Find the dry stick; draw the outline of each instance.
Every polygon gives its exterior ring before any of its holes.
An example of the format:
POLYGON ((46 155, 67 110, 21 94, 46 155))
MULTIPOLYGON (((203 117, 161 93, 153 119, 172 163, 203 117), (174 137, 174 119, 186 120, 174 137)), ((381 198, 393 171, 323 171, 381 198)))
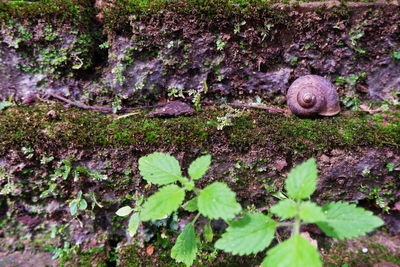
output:
MULTIPOLYGON (((68 104, 81 108, 85 109, 89 109, 98 111, 107 112, 113 112, 113 108, 108 107, 90 106, 83 104, 77 103, 61 96, 51 93, 47 93, 47 95, 67 103, 68 104)), ((279 108, 271 107, 258 106, 245 104, 241 104, 227 103, 227 105, 239 107, 251 108, 268 110, 269 113, 285 113, 285 110, 279 108)), ((145 106, 130 108, 124 108, 120 111, 125 112, 136 110, 151 109, 151 108, 160 107, 167 105, 169 103, 162 103, 164 104, 160 104, 145 106)), ((200 101, 204 104, 212 104, 215 102, 204 101, 200 101)))
POLYGON ((65 102, 70 105, 85 109, 89 109, 98 111, 107 112, 112 112, 113 110, 113 109, 108 107, 90 106, 84 104, 80 104, 63 97, 56 94, 50 93, 46 93, 47 95, 59 100, 65 102))
POLYGON ((135 115, 140 114, 140 112, 133 112, 135 113, 130 113, 119 116, 114 119, 119 119, 124 118, 135 115))
MULTIPOLYGON (((78 103, 70 100, 61 96, 51 93, 47 93, 47 95, 67 103, 67 104, 81 108, 86 109, 105 112, 113 112, 113 108, 108 107, 90 106, 83 104, 78 103)), ((150 109, 152 108, 165 106, 168 103, 162 103, 164 104, 160 104, 145 106, 130 108, 123 108, 121 111, 123 112, 137 110, 146 109, 150 109)))
POLYGON ((268 112, 271 113, 285 113, 285 110, 279 108, 271 107, 258 106, 246 104, 237 104, 229 103, 226 105, 233 106, 249 108, 262 109, 270 111, 268 112))

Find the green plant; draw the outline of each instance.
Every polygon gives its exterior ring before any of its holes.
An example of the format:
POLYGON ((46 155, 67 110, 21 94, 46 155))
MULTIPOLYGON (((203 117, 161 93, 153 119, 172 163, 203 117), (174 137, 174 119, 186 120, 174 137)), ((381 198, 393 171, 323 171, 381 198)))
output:
MULTIPOLYGON (((179 163, 175 158, 167 154, 155 152, 155 153, 139 158, 139 170, 144 179, 148 182, 162 186, 159 191, 149 197, 139 209, 133 209, 128 206, 123 207, 117 211, 117 215, 122 216, 128 216, 132 211, 136 211, 133 215, 137 214, 138 219, 129 219, 134 221, 134 227, 137 227, 139 221, 153 221, 163 219, 175 212, 181 207, 189 212, 198 212, 193 220, 185 226, 181 234, 177 237, 176 242, 171 251, 171 257, 178 262, 182 262, 188 266, 192 265, 197 253, 198 247, 194 225, 200 215, 202 215, 210 219, 218 219, 231 220, 241 211, 241 207, 235 198, 235 193, 226 185, 220 182, 215 182, 207 186, 203 189, 196 188, 194 182, 202 178, 208 169, 211 163, 211 156, 207 155, 199 157, 190 164, 188 171, 190 179, 183 176, 179 163), (183 205, 187 192, 192 192, 196 195, 183 205), (181 186, 176 185, 178 181, 181 186)), ((209 224, 205 226, 204 235, 205 241, 211 241, 213 237, 212 230, 209 224)))
POLYGON ((201 99, 201 92, 197 90, 192 89, 188 90, 188 96, 193 96, 192 103, 194 104, 196 111, 199 111, 201 107, 200 103, 201 99))
POLYGON ((223 50, 225 48, 226 44, 220 39, 219 38, 216 42, 217 48, 217 50, 223 50))
POLYGON ((22 147, 22 150, 27 159, 31 159, 34 155, 34 150, 32 148, 28 147, 22 147))
POLYGON ((142 205, 144 199, 142 195, 141 197, 137 199, 134 209, 129 206, 124 206, 117 210, 116 215, 123 217, 127 217, 125 216, 131 215, 129 220, 127 232, 132 237, 135 235, 139 225, 140 221, 140 217, 139 217, 141 209, 141 205, 142 205))
POLYGON ((208 121, 207 124, 212 126, 216 126, 217 128, 217 130, 222 130, 224 127, 231 126, 233 125, 232 120, 235 118, 239 117, 241 114, 241 112, 240 111, 229 106, 226 106, 227 110, 228 110, 226 114, 224 116, 220 116, 216 117, 216 120, 218 121, 208 121))
POLYGON ((50 252, 53 253, 52 259, 54 260, 56 259, 60 259, 60 261, 59 266, 63 266, 63 265, 68 258, 73 254, 75 253, 76 255, 78 248, 78 246, 71 246, 70 243, 71 242, 65 241, 63 247, 64 248, 58 248, 48 245, 43 245, 44 248, 50 252))
POLYGON ((44 165, 54 160, 54 157, 52 156, 49 157, 43 156, 40 161, 40 164, 44 165))
POLYGON ((337 76, 335 80, 335 84, 339 86, 342 86, 346 89, 353 89, 356 84, 366 78, 366 73, 364 72, 360 72, 359 74, 355 74, 350 76, 337 76))
POLYGON ((288 198, 283 199, 270 208, 270 212, 279 217, 280 223, 261 213, 254 213, 234 221, 230 221, 227 230, 216 243, 215 247, 234 254, 246 255, 263 251, 270 245, 277 227, 288 226, 292 228, 292 234, 290 238, 267 251, 267 255, 260 266, 277 266, 281 267, 288 266, 323 266, 316 248, 306 239, 300 235, 300 226, 309 223, 315 223, 329 236, 340 239, 356 237, 364 234, 384 224, 382 220, 370 212, 351 204, 343 202, 334 202, 328 203, 321 207, 308 200, 315 190, 317 183, 317 167, 314 159, 311 159, 292 169, 285 182, 285 187, 288 198))
POLYGON ((391 172, 395 169, 395 165, 393 163, 389 163, 386 165, 386 169, 387 168, 389 172, 391 172))
POLYGON ((168 87, 168 96, 171 97, 169 96, 174 96, 175 98, 179 97, 184 98, 183 89, 184 88, 168 87))
POLYGON ((238 34, 236 33, 240 32, 240 27, 245 25, 246 23, 246 21, 242 21, 241 23, 235 23, 234 32, 234 34, 238 34))
POLYGON ((359 47, 359 45, 358 41, 363 37, 365 33, 364 32, 360 27, 360 25, 357 25, 356 28, 351 29, 349 33, 349 37, 351 41, 351 47, 359 53, 363 55, 367 52, 363 49, 359 47))
POLYGON ((72 168, 72 164, 70 160, 66 159, 65 159, 61 161, 62 165, 54 170, 54 172, 51 176, 51 180, 55 180, 59 177, 62 177, 64 181, 65 180, 68 178, 71 172, 72 168))
POLYGON ((291 65, 293 66, 297 64, 298 62, 298 57, 293 57, 291 60, 291 65))
POLYGON ((399 50, 395 51, 392 52, 392 56, 395 61, 400 61, 400 48, 399 50))
POLYGON ((76 198, 70 202, 69 206, 71 215, 74 216, 76 215, 78 210, 85 211, 87 207, 87 203, 85 199, 82 199, 82 191, 79 191, 79 192, 76 198))
POLYGON ((115 74, 115 76, 113 80, 113 84, 115 85, 118 84, 122 86, 123 85, 125 81, 125 77, 123 73, 124 69, 123 65, 122 63, 118 63, 111 71, 111 73, 115 74))
POLYGON ((15 95, 11 95, 8 100, 1 101, 0 104, 0 111, 4 110, 13 105, 12 100, 13 100, 13 96, 15 95))
MULTIPOLYGON (((375 204, 380 208, 381 208, 383 212, 387 212, 388 213, 390 209, 389 205, 391 200, 389 199, 391 198, 383 196, 384 194, 384 192, 380 192, 382 191, 382 189, 377 187, 378 186, 372 186, 374 187, 370 190, 369 195, 366 196, 366 198, 371 200, 375 200, 375 204)), ((385 193, 390 193, 391 192, 387 192, 385 193)))

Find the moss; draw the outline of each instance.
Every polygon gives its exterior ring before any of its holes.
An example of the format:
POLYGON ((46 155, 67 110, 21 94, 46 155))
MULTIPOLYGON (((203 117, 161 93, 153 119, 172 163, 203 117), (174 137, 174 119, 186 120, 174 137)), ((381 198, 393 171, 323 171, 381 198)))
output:
POLYGON ((356 251, 348 251, 349 243, 353 241, 340 241, 333 244, 329 244, 329 247, 327 249, 327 253, 323 253, 323 260, 327 266, 341 266, 346 263, 350 266, 370 265, 385 261, 390 262, 396 264, 400 264, 400 255, 393 254, 387 247, 381 244, 373 242, 367 239, 359 241, 362 244, 355 245, 353 244, 349 246, 356 247, 360 248, 356 251), (362 248, 368 248, 368 253, 362 253, 362 248))
MULTIPOLYGON (((118 256, 119 266, 185 266, 184 264, 178 263, 170 257, 170 252, 172 248, 173 244, 170 238, 168 236, 161 239, 161 234, 157 232, 157 240, 152 241, 143 248, 136 244, 128 245, 119 248, 118 256), (147 248, 151 247, 153 247, 153 253, 149 255, 147 248)), ((263 253, 259 253, 258 255, 242 256, 240 257, 225 253, 219 250, 216 251, 208 245, 202 242, 199 248, 197 256, 194 262, 194 266, 254 266, 262 262, 263 253)))
POLYGON ((351 113, 333 117, 310 119, 302 119, 292 116, 287 118, 279 115, 271 115, 265 112, 256 110, 250 110, 232 121, 233 125, 219 131, 208 123, 225 112, 224 110, 202 110, 195 116, 164 119, 158 118, 146 118, 145 113, 121 119, 114 119, 103 114, 75 109, 63 109, 60 105, 50 106, 39 105, 32 107, 19 107, 9 108, 0 118, 1 127, 0 132, 1 154, 12 148, 31 147, 54 148, 67 146, 71 148, 104 148, 115 147, 122 148, 132 146, 151 151, 164 147, 177 148, 182 151, 201 147, 207 150, 217 143, 225 143, 233 149, 240 151, 246 151, 252 146, 265 147, 273 151, 286 153, 296 151, 303 153, 312 154, 316 152, 340 148, 349 150, 359 146, 379 146, 398 147, 400 143, 400 117, 392 115, 384 121, 377 121, 370 115, 351 113), (58 119, 53 119, 46 115, 51 109, 58 110, 58 119))
POLYGON ((87 13, 91 11, 92 1, 88 0, 42 0, 40 1, 31 2, 23 1, 16 1, 0 2, 0 20, 7 20, 14 18, 21 20, 25 19, 42 18, 58 18, 62 20, 67 19, 76 22, 82 22, 88 20, 87 13))
MULTIPOLYGON (((371 116, 362 114, 344 114, 340 116, 314 119, 301 119, 293 116, 289 118, 278 116, 265 115, 258 117, 257 112, 252 112, 235 120, 235 124, 240 124, 239 129, 245 130, 239 135, 232 132, 231 136, 235 142, 240 135, 240 141, 263 146, 278 145, 281 150, 296 150, 309 153, 337 148, 351 149, 357 146, 379 146, 386 145, 397 147, 400 140, 399 135, 400 133, 399 120, 394 117, 390 123, 386 124, 373 121, 371 116)), ((231 131, 236 131, 235 125, 231 131)))
MULTIPOLYGON (((279 3, 281 4, 290 5, 290 1, 286 0, 196 0, 177 0, 173 1, 161 0, 117 0, 105 11, 106 29, 126 29, 129 25, 129 17, 132 16, 136 19, 137 17, 156 16, 161 15, 167 11, 175 12, 187 15, 196 15, 199 17, 205 17, 215 19, 225 19, 234 17, 238 20, 246 18, 247 19, 257 20, 267 13, 274 23, 282 22, 286 16, 285 12, 278 11, 278 9, 273 8, 273 4, 279 3)), ((353 0, 351 1, 343 0, 341 4, 345 7, 346 2, 375 2, 375 0, 353 0)), ((299 2, 316 2, 319 0, 303 0, 299 2)), ((298 1, 291 4, 294 7, 299 7, 298 1)), ((343 14, 347 9, 343 8, 343 11, 333 11, 343 14)))

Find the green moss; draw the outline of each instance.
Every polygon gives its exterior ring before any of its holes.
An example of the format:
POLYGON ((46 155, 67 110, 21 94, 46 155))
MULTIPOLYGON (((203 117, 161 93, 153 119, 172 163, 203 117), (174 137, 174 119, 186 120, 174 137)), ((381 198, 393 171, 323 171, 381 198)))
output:
POLYGON ((360 240, 360 244, 356 245, 352 244, 348 244, 349 241, 340 241, 334 244, 330 244, 327 248, 327 252, 323 256, 324 261, 327 266, 341 266, 346 263, 350 266, 370 265, 384 261, 389 262, 396 264, 400 264, 400 255, 393 254, 388 248, 381 244, 377 243, 367 240, 360 240), (356 247, 360 248, 356 251, 349 251, 348 248, 349 246, 356 247), (363 253, 361 248, 365 248, 369 249, 367 253, 363 253))
MULTIPOLYGON (((125 29, 129 26, 130 16, 134 18, 146 16, 156 16, 166 11, 170 11, 188 15, 196 15, 199 17, 205 17, 214 19, 229 18, 235 17, 238 20, 242 19, 257 20, 267 13, 270 18, 272 23, 282 23, 286 16, 286 13, 274 8, 273 5, 277 3, 289 5, 291 1, 285 0, 176 0, 172 1, 162 0, 117 0, 105 11, 106 29, 125 29)), ((341 0, 344 7, 347 2, 375 2, 375 0, 341 0)), ((318 0, 302 0, 301 2, 318 2, 318 0)), ((298 1, 291 4, 294 7, 300 6, 298 1)), ((335 10, 332 12, 338 12, 342 14, 345 11, 339 11, 335 10)))
POLYGON ((9 108, 0 118, 0 141, 1 145, 0 154, 12 148, 43 146, 49 147, 102 148, 116 147, 121 148, 135 146, 151 151, 155 150, 161 147, 175 147, 181 150, 193 149, 199 147, 209 149, 216 144, 225 142, 230 148, 240 151, 246 151, 253 146, 264 147, 277 152, 291 152, 296 151, 311 154, 315 152, 340 148, 348 150, 361 146, 378 147, 383 146, 398 147, 400 143, 400 118, 392 115, 388 121, 376 121, 373 116, 369 115, 353 113, 338 116, 313 119, 301 119, 294 116, 286 117, 279 115, 271 115, 265 112, 256 110, 250 110, 232 121, 232 126, 226 127, 221 131, 217 131, 216 127, 209 125, 208 121, 215 121, 225 110, 202 110, 196 116, 164 119, 158 118, 146 118, 145 113, 121 119, 114 119, 108 116, 94 112, 80 110, 73 108, 65 110, 59 105, 47 107, 42 105, 31 107, 21 107, 9 108), (59 110, 58 119, 55 120, 45 114, 51 109, 59 110))
POLYGON ((75 22, 82 22, 88 20, 87 14, 90 10, 92 5, 92 1, 88 0, 42 0, 40 1, 31 2, 25 1, 16 1, 0 2, 0 20, 7 20, 11 18, 21 19, 46 18, 50 17, 55 18, 72 20, 75 22))
MULTIPOLYGON (((178 263, 170 257, 170 252, 173 246, 171 238, 168 234, 162 238, 160 233, 157 233, 156 239, 147 244, 142 248, 137 244, 128 245, 119 248, 118 257, 119 266, 155 266, 155 262, 159 266, 185 266, 184 264, 178 263), (149 248, 153 246, 153 253, 149 254, 147 248, 149 248)), ((243 256, 240 257, 225 253, 219 250, 215 250, 211 247, 203 242, 199 246, 198 255, 195 260, 194 265, 197 266, 242 266, 254 266, 260 263, 263 257, 262 253, 257 255, 243 256)))

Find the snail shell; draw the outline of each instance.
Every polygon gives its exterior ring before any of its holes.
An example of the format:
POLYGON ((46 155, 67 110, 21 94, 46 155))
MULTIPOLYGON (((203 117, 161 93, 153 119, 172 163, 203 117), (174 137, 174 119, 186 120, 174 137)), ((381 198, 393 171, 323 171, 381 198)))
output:
POLYGON ((291 111, 296 115, 302 117, 310 117, 318 115, 325 116, 332 116, 337 114, 340 112, 339 97, 333 84, 328 79, 315 75, 307 75, 301 77, 294 81, 292 85, 289 87, 286 98, 287 98, 287 103, 291 111))

